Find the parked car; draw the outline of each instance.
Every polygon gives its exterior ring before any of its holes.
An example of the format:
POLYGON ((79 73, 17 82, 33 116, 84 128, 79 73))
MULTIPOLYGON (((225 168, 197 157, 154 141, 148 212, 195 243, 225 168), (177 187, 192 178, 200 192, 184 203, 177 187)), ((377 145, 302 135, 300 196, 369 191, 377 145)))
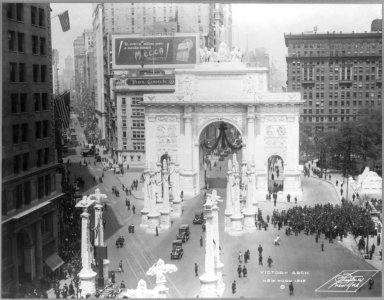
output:
POLYGON ((185 224, 181 225, 180 224, 179 231, 178 235, 176 237, 177 240, 181 240, 182 242, 186 242, 189 238, 190 236, 189 225, 185 224))
POLYGON ((195 216, 193 220, 193 224, 203 224, 204 222, 204 216, 203 212, 195 212, 195 216))
POLYGON ((84 157, 90 156, 94 156, 95 155, 95 151, 92 149, 88 150, 86 150, 81 152, 81 155, 84 157))
POLYGON ((171 256, 171 259, 180 259, 183 255, 182 241, 178 240, 176 240, 172 242, 172 248, 170 256, 171 256))

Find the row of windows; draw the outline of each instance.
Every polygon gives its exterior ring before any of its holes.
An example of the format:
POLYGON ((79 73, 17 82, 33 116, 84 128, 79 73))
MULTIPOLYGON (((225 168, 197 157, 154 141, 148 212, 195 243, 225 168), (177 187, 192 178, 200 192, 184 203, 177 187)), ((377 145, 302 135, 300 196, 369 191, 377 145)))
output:
MULTIPOLYGON (((24 12, 24 5, 21 3, 9 3, 6 8, 7 10, 7 18, 13 20, 24 22, 24 17, 25 19, 24 12)), ((45 21, 45 10, 41 8, 38 8, 34 6, 30 6, 31 10, 30 9, 31 24, 37 26, 44 27, 46 26, 45 21)))
POLYGON ((142 151, 146 150, 145 149, 145 142, 143 141, 134 141, 133 144, 133 150, 142 151))
MULTIPOLYGON (((24 63, 19 63, 11 62, 10 65, 10 82, 25 82, 26 80, 26 64, 24 63)), ((45 65, 36 65, 34 64, 32 70, 33 68, 33 82, 47 82, 48 79, 47 74, 47 66, 45 65)))
MULTIPOLYGON (((21 142, 27 142, 28 138, 29 125, 26 123, 20 125, 16 124, 12 126, 12 130, 13 144, 17 144, 21 142)), ((49 121, 45 120, 46 121, 41 121, 35 122, 35 138, 38 139, 49 137, 49 121)))
MULTIPOLYGON (((13 174, 18 174, 22 171, 27 171, 32 167, 30 161, 30 153, 24 153, 17 155, 13 156, 13 174)), ((40 166, 45 165, 49 164, 49 158, 50 152, 49 148, 45 148, 43 149, 38 149, 36 152, 36 167, 42 167, 40 166)))
MULTIPOLYGON (((27 102, 28 94, 24 93, 12 93, 10 94, 11 108, 11 113, 13 114, 20 113, 24 113, 28 111, 27 102)), ((33 94, 34 104, 34 110, 37 111, 45 111, 49 109, 48 100, 48 94, 46 93, 35 93, 33 94)))
MULTIPOLYGON (((353 106, 361 106, 363 105, 363 101, 362 100, 356 101, 357 100, 351 101, 333 101, 329 100, 328 103, 329 106, 339 106, 337 105, 344 106, 344 105, 348 106, 352 103, 353 106)), ((324 105, 324 101, 320 101, 319 103, 318 101, 314 103, 316 107, 323 107, 324 105)), ((365 104, 367 107, 370 103, 373 107, 375 102, 374 100, 369 101, 367 100, 366 99, 365 104)), ((314 102, 310 101, 309 101, 304 104, 306 106, 312 106, 314 102)), ((381 100, 377 100, 377 105, 381 105, 381 100)))
POLYGON ((326 121, 331 122, 337 122, 342 121, 340 122, 347 121, 355 121, 359 118, 355 116, 349 116, 335 117, 329 116, 327 117, 302 117, 302 121, 307 122, 322 122, 326 121))
MULTIPOLYGON (((2 215, 5 216, 12 209, 20 209, 30 204, 32 199, 31 187, 31 183, 32 182, 28 181, 21 184, 16 185, 11 191, 3 189, 2 194, 2 215)), ((51 175, 39 176, 36 183, 37 198, 41 199, 51 194, 52 188, 51 175)), ((51 230, 52 226, 50 226, 52 222, 46 222, 43 217, 42 230, 43 234, 51 230)))
MULTIPOLYGON (((20 32, 10 31, 8 31, 8 45, 9 51, 25 52, 25 34, 20 32)), ((46 38, 44 37, 40 37, 33 35, 31 37, 32 53, 34 54, 38 54, 45 55, 46 53, 46 38)))
POLYGON ((361 43, 338 43, 340 44, 332 43, 321 43, 317 44, 309 43, 291 44, 292 49, 298 49, 302 48, 307 49, 326 49, 328 45, 331 49, 363 49, 370 48, 381 47, 381 41, 377 42, 379 43, 371 43, 367 42, 361 43))
MULTIPOLYGON (((337 92, 339 91, 334 92, 330 91, 328 95, 329 99, 338 99, 340 95, 340 99, 358 98, 360 99, 364 97, 365 98, 376 98, 375 94, 374 92, 370 92, 366 91, 364 94, 362 91, 358 92, 337 92)), ((308 94, 305 91, 303 94, 303 99, 313 99, 312 95, 316 99, 323 99, 324 97, 324 93, 322 92, 317 92, 312 94, 310 91, 308 94)), ((377 96, 379 98, 381 98, 381 93, 378 93, 377 96)))
POLYGON ((143 119, 133 119, 132 122, 132 127, 138 127, 140 128, 145 126, 145 120, 143 119))
MULTIPOLYGON (((130 155, 130 161, 133 162, 136 160, 134 159, 135 157, 134 155, 130 155)), ((137 160, 135 161, 140 162, 141 160, 141 155, 138 155, 136 156, 137 160)), ((127 160, 127 156, 125 154, 123 157, 124 162, 128 161, 127 160)))

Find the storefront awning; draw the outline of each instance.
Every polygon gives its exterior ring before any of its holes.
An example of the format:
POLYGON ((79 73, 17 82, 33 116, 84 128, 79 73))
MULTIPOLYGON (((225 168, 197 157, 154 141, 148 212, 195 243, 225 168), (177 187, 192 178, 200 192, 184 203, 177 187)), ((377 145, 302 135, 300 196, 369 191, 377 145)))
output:
POLYGON ((57 253, 54 253, 54 254, 45 259, 45 263, 50 267, 52 271, 54 271, 64 264, 64 262, 59 256, 57 253))

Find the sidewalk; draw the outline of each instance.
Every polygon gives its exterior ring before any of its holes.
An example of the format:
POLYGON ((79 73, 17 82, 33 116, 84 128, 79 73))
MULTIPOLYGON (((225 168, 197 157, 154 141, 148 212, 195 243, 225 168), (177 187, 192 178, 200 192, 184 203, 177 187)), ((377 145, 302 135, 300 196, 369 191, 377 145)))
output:
MULTIPOLYGON (((328 173, 326 179, 317 177, 319 176, 314 174, 310 168, 310 177, 313 177, 323 181, 327 182, 333 186, 337 195, 341 201, 342 196, 340 192, 340 184, 344 182, 343 189, 344 190, 343 195, 346 199, 346 190, 347 188, 345 184, 345 178, 339 173, 332 172, 328 173), (338 187, 336 187, 336 179, 338 182, 338 187), (329 180, 329 173, 331 176, 331 180, 329 180)), ((379 251, 382 250, 382 243, 379 247, 377 244, 377 235, 373 238, 369 237, 369 250, 374 243, 376 248, 371 260, 369 259, 365 259, 368 263, 377 269, 382 269, 382 261, 380 258, 379 251)), ((350 250, 354 254, 365 258, 365 251, 358 251, 358 241, 361 237, 354 238, 352 234, 348 234, 347 238, 343 238, 343 241, 337 241, 342 245, 350 250)), ((352 197, 353 191, 351 187, 349 187, 348 200, 353 201, 352 197)), ((313 165, 311 162, 311 168, 316 166, 316 160, 313 165)), ((308 166, 308 163, 304 164, 308 166)), ((381 234, 381 232, 377 234, 381 234)))

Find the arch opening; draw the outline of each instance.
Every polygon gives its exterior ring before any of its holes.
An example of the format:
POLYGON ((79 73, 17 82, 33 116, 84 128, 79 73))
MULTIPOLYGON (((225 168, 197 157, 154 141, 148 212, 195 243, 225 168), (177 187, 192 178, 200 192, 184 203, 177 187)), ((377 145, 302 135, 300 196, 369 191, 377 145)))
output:
POLYGON ((199 136, 199 184, 200 188, 226 188, 226 181, 228 161, 233 153, 236 153, 239 163, 241 163, 243 151, 243 139, 239 130, 232 123, 221 121, 214 121, 204 127, 199 136))
POLYGON ((278 155, 273 155, 268 158, 268 192, 271 194, 279 192, 284 190, 284 162, 282 158, 278 155))

